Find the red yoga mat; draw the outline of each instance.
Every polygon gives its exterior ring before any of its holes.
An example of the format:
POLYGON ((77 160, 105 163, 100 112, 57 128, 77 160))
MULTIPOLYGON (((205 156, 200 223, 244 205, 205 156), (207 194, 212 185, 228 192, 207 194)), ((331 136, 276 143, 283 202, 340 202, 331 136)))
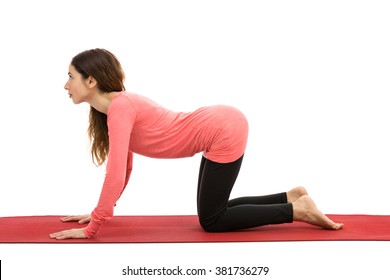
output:
POLYGON ((335 221, 344 223, 344 228, 340 230, 327 230, 301 222, 275 225, 270 225, 239 231, 219 233, 209 233, 202 231, 196 215, 185 215, 183 216, 116 216, 106 223, 100 230, 97 235, 90 239, 79 239, 57 240, 49 238, 49 234, 67 229, 85 227, 76 223, 65 223, 60 221, 60 216, 30 216, 4 217, 0 218, 0 243, 55 243, 59 244, 66 243, 180 243, 203 242, 260 242, 283 241, 390 241, 390 216, 380 215, 326 215, 335 221))

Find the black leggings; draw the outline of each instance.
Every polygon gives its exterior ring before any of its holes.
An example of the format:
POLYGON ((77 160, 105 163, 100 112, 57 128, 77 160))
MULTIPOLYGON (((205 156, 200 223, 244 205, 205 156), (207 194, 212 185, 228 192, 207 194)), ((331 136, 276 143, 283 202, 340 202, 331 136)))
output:
POLYGON ((212 161, 202 157, 199 175, 197 197, 197 204, 199 221, 203 229, 208 232, 217 232, 230 231, 248 228, 270 224, 291 223, 293 220, 293 211, 292 204, 287 202, 287 196, 285 192, 271 195, 248 197, 242 197, 229 200, 230 194, 239 172, 243 158, 243 156, 234 162, 223 164, 212 161))

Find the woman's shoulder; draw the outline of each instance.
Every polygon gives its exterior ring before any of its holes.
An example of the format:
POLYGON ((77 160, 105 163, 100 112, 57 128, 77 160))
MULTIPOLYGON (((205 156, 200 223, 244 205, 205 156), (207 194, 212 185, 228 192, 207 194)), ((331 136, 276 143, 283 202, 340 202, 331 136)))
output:
POLYGON ((132 92, 131 92, 124 91, 116 93, 116 94, 114 98, 121 102, 124 102, 129 101, 134 103, 139 102, 153 102, 148 98, 139 94, 132 92))
POLYGON ((111 110, 131 110, 134 112, 148 110, 146 109, 150 108, 160 107, 157 103, 150 99, 142 95, 136 93, 123 91, 124 92, 118 92, 114 97, 110 106, 111 110))
POLYGON ((132 97, 130 93, 124 92, 117 92, 114 96, 108 109, 108 115, 110 115, 116 112, 122 112, 131 110, 132 112, 133 108, 132 107, 134 106, 132 101, 132 97))

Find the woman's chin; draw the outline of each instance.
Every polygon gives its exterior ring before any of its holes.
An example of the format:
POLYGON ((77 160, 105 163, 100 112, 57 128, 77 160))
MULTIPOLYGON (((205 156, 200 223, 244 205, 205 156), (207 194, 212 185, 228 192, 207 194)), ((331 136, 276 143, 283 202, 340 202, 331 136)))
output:
POLYGON ((78 104, 82 103, 83 102, 79 100, 72 97, 71 98, 73 103, 77 105, 78 104))

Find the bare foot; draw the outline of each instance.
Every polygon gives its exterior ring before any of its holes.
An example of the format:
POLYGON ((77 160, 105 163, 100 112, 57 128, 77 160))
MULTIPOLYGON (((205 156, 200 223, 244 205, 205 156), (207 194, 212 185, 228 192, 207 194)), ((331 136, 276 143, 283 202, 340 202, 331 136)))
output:
POLYGON ((294 188, 287 192, 287 200, 290 204, 291 203, 295 201, 301 197, 308 194, 305 188, 301 186, 294 188))
POLYGON ((299 221, 304 222, 327 229, 337 230, 343 227, 343 223, 336 223, 323 214, 316 206, 312 199, 308 195, 304 195, 298 199, 293 203, 293 216, 295 221, 299 221))

